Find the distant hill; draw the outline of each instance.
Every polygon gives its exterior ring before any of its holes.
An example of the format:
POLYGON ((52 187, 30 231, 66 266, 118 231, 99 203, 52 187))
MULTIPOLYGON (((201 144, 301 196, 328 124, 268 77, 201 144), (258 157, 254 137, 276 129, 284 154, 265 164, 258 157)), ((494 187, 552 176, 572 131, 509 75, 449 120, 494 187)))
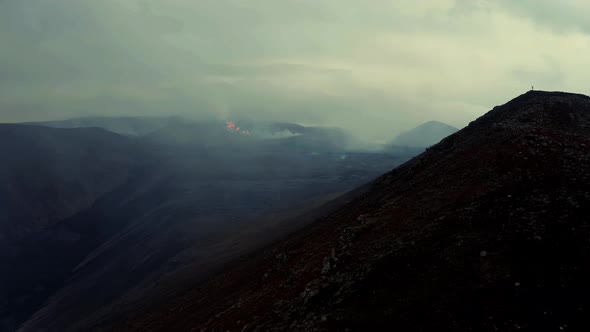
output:
POLYGON ((184 123, 188 121, 179 117, 135 117, 130 116, 126 117, 85 117, 54 121, 36 122, 24 123, 26 124, 41 125, 56 128, 81 128, 96 127, 105 129, 120 134, 132 136, 142 136, 151 133, 168 126, 184 123))
POLYGON ((396 146, 419 147, 428 147, 437 143, 442 139, 458 131, 458 128, 436 121, 429 121, 399 135, 392 141, 391 145, 396 146))

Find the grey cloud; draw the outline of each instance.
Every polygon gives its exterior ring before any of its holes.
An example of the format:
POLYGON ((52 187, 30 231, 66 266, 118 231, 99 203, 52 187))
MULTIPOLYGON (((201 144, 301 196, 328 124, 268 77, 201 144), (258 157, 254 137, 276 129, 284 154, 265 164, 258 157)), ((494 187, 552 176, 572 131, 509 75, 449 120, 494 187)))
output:
POLYGON ((590 3, 584 1, 568 0, 555 1, 553 0, 523 0, 519 1, 501 0, 497 2, 507 11, 518 15, 524 18, 530 19, 540 26, 550 28, 561 33, 567 33, 572 31, 576 31, 586 33, 590 33, 590 20, 588 20, 590 13, 590 3))
POLYGON ((588 7, 577 8, 574 2, 533 1, 399 0, 358 1, 354 0, 201 0, 112 0, 98 1, 58 0, 1 0, 0 8, 0 121, 36 120, 84 115, 178 114, 191 116, 252 117, 348 127, 360 135, 382 139, 424 121, 439 120, 460 127, 492 107, 525 90, 533 84, 556 90, 579 89, 588 77, 578 69, 589 65, 590 39, 579 31, 587 31, 588 24, 582 18, 588 7))

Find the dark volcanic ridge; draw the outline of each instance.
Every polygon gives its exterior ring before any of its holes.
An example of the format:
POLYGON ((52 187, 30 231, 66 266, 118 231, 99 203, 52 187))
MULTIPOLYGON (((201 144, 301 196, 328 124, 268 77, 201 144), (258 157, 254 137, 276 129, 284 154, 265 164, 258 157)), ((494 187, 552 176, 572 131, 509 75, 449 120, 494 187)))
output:
MULTIPOLYGON (((174 299, 145 301, 139 311, 125 319, 92 325, 128 331, 216 331, 320 330, 505 331, 524 330, 539 331, 588 330, 590 326, 590 217, 590 97, 568 93, 531 91, 491 111, 420 155, 372 183, 368 189, 338 211, 259 253, 246 258, 203 286, 190 288, 174 299)), ((32 319, 22 331, 33 331, 37 327, 32 319)))

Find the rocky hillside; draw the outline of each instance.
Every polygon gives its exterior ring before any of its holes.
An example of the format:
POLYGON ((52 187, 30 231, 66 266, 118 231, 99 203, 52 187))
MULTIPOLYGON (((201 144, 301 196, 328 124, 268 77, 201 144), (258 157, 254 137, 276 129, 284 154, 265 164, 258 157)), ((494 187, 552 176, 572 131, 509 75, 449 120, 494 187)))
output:
POLYGON ((191 287, 164 301, 156 299, 145 300, 143 310, 116 323, 119 331, 249 331, 293 330, 310 331, 334 330, 465 331, 561 331, 590 329, 590 194, 590 97, 568 93, 532 91, 494 109, 417 157, 375 181, 368 189, 338 211, 259 253, 245 258, 202 287, 191 287))

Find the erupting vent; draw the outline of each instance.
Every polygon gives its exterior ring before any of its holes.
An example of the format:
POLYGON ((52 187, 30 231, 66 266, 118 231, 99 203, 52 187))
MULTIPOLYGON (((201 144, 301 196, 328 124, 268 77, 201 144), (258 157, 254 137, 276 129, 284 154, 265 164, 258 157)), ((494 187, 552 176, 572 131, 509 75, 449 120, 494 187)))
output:
POLYGON ((250 131, 246 130, 243 130, 232 121, 227 121, 226 124, 226 129, 229 131, 234 132, 238 132, 244 135, 251 135, 250 131))

